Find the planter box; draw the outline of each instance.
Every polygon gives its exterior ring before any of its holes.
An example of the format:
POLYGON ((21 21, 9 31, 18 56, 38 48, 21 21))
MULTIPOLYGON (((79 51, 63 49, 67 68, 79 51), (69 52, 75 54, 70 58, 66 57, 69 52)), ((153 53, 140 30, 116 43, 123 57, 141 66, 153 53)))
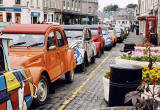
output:
POLYGON ((108 79, 104 77, 103 78, 104 93, 104 97, 105 101, 109 101, 109 79, 108 79))
MULTIPOLYGON (((139 61, 129 60, 123 59, 119 56, 120 57, 116 57, 115 60, 116 64, 129 64, 138 65, 142 66, 147 65, 150 63, 148 62, 139 61)), ((158 62, 157 62, 153 65, 156 66, 160 66, 160 63, 158 62)))

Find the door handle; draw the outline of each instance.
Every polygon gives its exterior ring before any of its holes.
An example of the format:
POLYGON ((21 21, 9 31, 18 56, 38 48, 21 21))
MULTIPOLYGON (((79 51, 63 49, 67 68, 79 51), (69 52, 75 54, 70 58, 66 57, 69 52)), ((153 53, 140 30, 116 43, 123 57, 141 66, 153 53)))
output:
POLYGON ((7 81, 11 82, 15 80, 14 76, 13 78, 12 78, 7 81))

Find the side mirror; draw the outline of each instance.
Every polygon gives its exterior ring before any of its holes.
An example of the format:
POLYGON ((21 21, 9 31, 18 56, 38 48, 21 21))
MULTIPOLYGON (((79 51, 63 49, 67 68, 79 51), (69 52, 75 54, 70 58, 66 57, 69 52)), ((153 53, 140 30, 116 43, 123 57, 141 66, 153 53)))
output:
POLYGON ((56 46, 51 46, 50 45, 49 50, 56 50, 56 46))

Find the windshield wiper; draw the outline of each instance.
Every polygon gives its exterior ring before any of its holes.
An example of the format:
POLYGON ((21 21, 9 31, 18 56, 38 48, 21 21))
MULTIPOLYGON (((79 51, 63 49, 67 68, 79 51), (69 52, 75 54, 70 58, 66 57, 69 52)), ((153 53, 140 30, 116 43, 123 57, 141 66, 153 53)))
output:
POLYGON ((22 45, 27 43, 25 42, 18 42, 20 43, 16 43, 10 46, 10 47, 13 46, 22 45))
POLYGON ((44 43, 36 43, 32 44, 28 46, 27 47, 27 48, 37 46, 42 44, 44 43))

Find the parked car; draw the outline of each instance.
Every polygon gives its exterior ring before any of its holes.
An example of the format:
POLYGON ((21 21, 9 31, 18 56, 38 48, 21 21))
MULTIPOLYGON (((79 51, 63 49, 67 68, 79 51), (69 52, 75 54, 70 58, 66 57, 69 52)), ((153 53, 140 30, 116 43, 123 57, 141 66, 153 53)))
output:
POLYGON ((29 69, 33 77, 33 84, 37 86, 37 97, 34 101, 38 104, 44 104, 46 101, 48 96, 49 84, 55 81, 64 75, 67 81, 68 82, 72 82, 74 78, 74 70, 76 66, 76 63, 73 51, 69 50, 68 42, 66 37, 61 26, 57 25, 39 24, 13 24, 15 25, 8 26, 2 31, 5 35, 12 38, 13 39, 10 43, 10 47, 9 49, 11 61, 11 66, 12 68, 16 68, 20 66, 29 69))
POLYGON ((32 102, 33 97, 37 96, 35 94, 36 88, 33 84, 33 78, 29 70, 30 69, 25 69, 21 68, 17 69, 13 69, 10 67, 10 63, 8 53, 8 42, 9 38, 5 36, 0 36, 0 109, 3 110, 20 110, 24 109, 25 110, 29 109, 30 106, 32 102))
POLYGON ((111 49, 112 47, 111 37, 110 37, 108 29, 105 27, 103 27, 102 30, 102 35, 105 41, 105 45, 104 48, 107 49, 111 49))
POLYGON ((115 29, 111 27, 108 27, 109 33, 109 35, 111 39, 112 46, 115 46, 117 42, 117 37, 115 29))
POLYGON ((85 71, 85 66, 89 63, 87 62, 94 63, 95 61, 96 51, 96 47, 94 43, 91 38, 91 32, 89 28, 85 26, 79 25, 64 25, 62 26, 65 32, 69 43, 69 47, 73 50, 76 57, 76 59, 77 65, 80 70, 85 71))
POLYGON ((102 36, 102 30, 101 26, 97 25, 89 25, 90 30, 91 28, 92 39, 94 42, 96 46, 97 56, 97 57, 101 57, 101 54, 105 53, 104 52, 105 41, 103 37, 102 36))
POLYGON ((115 29, 117 38, 117 42, 123 42, 124 38, 123 34, 123 30, 121 28, 117 27, 115 29))

